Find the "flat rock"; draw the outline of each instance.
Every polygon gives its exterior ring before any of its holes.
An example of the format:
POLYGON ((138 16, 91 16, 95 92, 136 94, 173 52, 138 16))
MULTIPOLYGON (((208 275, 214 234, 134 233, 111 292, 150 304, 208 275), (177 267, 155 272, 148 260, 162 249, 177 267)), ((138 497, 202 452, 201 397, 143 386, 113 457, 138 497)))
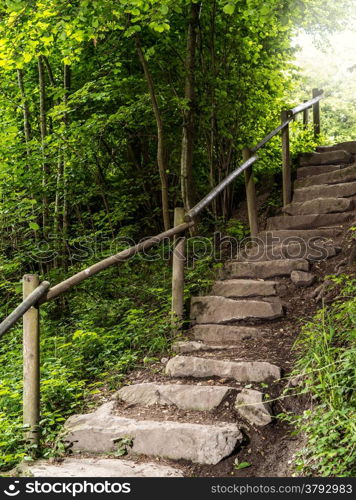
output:
POLYGON ((324 152, 322 153, 333 151, 343 150, 348 152, 352 154, 356 154, 356 141, 346 141, 348 142, 344 142, 333 145, 323 146, 319 146, 316 148, 317 152, 324 152))
POLYGON ((304 259, 310 261, 322 261, 335 256, 338 252, 337 248, 330 241, 316 238, 315 240, 292 242, 288 244, 284 243, 273 245, 262 245, 257 249, 246 254, 240 254, 240 260, 250 262, 258 260, 264 261, 269 260, 275 260, 288 259, 286 260, 304 259))
POLYGON ((356 181, 356 165, 355 163, 347 167, 333 172, 327 172, 316 175, 311 175, 302 179, 297 179, 294 183, 294 188, 306 187, 314 185, 331 184, 335 184, 356 181))
POLYGON ((233 280, 216 281, 212 288, 212 295, 227 297, 229 298, 236 297, 269 296, 274 296, 277 294, 276 289, 277 283, 272 281, 240 279, 231 279, 233 280))
POLYGON ((305 153, 301 155, 300 160, 300 166, 319 165, 323 165, 344 163, 346 164, 352 162, 352 155, 348 151, 342 150, 334 150, 330 151, 311 153, 305 153))
POLYGON ((95 413, 74 416, 69 418, 65 425, 66 434, 65 439, 72 447, 72 451, 78 451, 94 453, 104 453, 115 452, 120 445, 121 440, 132 440, 132 445, 129 452, 150 456, 160 457, 175 460, 181 459, 203 464, 216 464, 225 457, 230 455, 242 440, 242 435, 236 424, 221 422, 217 425, 205 425, 167 421, 153 421, 147 420, 141 421, 115 416, 115 402, 103 404, 95 413))
POLYGON ((239 413, 242 417, 252 424, 258 426, 263 426, 268 425, 272 421, 272 417, 270 412, 269 405, 263 402, 263 395, 260 391, 249 389, 243 389, 237 396, 235 403, 235 408, 239 413))
POLYGON ((212 410, 218 407, 226 397, 230 394, 233 389, 223 386, 205 386, 187 385, 169 384, 165 385, 153 383, 144 383, 124 387, 117 392, 118 397, 129 404, 136 404, 145 406, 160 405, 173 405, 181 409, 187 410, 208 411, 212 410))
POLYGON ((27 473, 34 477, 114 477, 118 478, 127 477, 183 477, 182 471, 172 467, 149 462, 145 463, 136 463, 132 461, 119 459, 80 458, 66 458, 59 463, 51 463, 43 461, 39 461, 26 468, 27 473))
POLYGON ((169 360, 166 366, 166 374, 175 377, 193 377, 198 378, 217 377, 230 379, 234 379, 242 383, 249 382, 267 382, 275 379, 279 379, 281 375, 280 368, 267 362, 237 362, 187 356, 178 356, 169 360))
POLYGON ((314 274, 309 272, 297 271, 292 271, 291 276, 291 278, 292 282, 298 286, 305 287, 312 285, 316 278, 314 274))
POLYGON ((300 270, 309 271, 309 263, 304 259, 285 259, 283 260, 248 262, 240 262, 232 261, 227 263, 225 267, 225 273, 234 278, 255 278, 259 277, 264 279, 273 277, 290 275, 293 270, 300 270))
POLYGON ((318 166, 299 167, 296 172, 297 174, 297 178, 298 180, 307 177, 320 174, 322 173, 331 172, 339 170, 344 167, 341 165, 316 165, 318 166))
POLYGON ((284 229, 310 229, 337 225, 353 219, 354 215, 353 212, 341 212, 343 213, 320 214, 299 215, 291 216, 286 215, 284 216, 280 216, 270 217, 267 222, 267 230, 284 229))
POLYGON ((176 341, 172 346, 172 351, 181 354, 195 352, 199 352, 220 350, 228 349, 233 346, 227 345, 212 345, 206 344, 202 342, 196 341, 176 341))
POLYGON ((311 200, 317 198, 346 198, 351 197, 356 195, 356 182, 352 182, 348 183, 338 184, 326 185, 328 184, 320 185, 316 185, 308 187, 300 188, 294 190, 293 201, 297 202, 301 202, 311 200))
POLYGON ((262 231, 257 236, 257 241, 261 244, 272 245, 278 245, 283 243, 302 242, 306 243, 317 238, 318 239, 331 240, 342 234, 342 228, 319 228, 317 229, 289 230, 284 230, 262 231))
POLYGON ((224 323, 242 320, 253 319, 274 319, 283 316, 283 309, 280 302, 270 302, 258 300, 235 300, 223 297, 209 296, 203 296, 201 297, 193 297, 191 301, 191 307, 190 318, 195 323, 205 324, 210 323, 224 323))
POLYGON ((315 198, 317 199, 310 200, 303 202, 294 202, 284 207, 282 210, 285 214, 292 216, 300 215, 317 214, 326 214, 333 213, 346 212, 354 208, 354 200, 351 198, 315 198))
POLYGON ((224 345, 230 345, 237 344, 246 339, 261 337, 261 331, 259 328, 243 326, 210 324, 200 325, 197 324, 193 326, 190 331, 194 339, 207 343, 224 345))

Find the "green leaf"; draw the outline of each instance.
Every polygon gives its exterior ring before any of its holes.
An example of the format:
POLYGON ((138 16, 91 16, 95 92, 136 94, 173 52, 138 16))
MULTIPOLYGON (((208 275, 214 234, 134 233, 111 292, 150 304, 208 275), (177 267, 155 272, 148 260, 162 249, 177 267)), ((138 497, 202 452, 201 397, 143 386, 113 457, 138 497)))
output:
POLYGON ((234 13, 235 9, 235 5, 231 3, 227 3, 223 8, 224 13, 229 14, 227 15, 232 15, 234 13))
POLYGON ((251 465, 249 462, 243 462, 239 463, 235 463, 234 465, 234 469, 236 470, 239 470, 251 467, 252 463, 251 465))
POLYGON ((29 225, 30 229, 34 230, 36 231, 40 229, 40 228, 38 224, 34 222, 30 222, 29 225))

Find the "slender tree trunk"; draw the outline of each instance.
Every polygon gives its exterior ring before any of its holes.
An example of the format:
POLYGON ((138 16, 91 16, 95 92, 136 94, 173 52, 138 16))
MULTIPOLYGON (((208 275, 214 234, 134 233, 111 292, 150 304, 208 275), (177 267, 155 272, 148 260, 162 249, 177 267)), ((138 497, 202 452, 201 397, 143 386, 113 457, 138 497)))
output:
MULTIPOLYGON (((26 148, 27 157, 29 158, 30 154, 29 143, 31 139, 30 115, 27 97, 25 92, 23 70, 21 69, 17 69, 18 84, 20 91, 22 102, 23 113, 24 133, 26 148)), ((29 165, 26 166, 29 167, 29 165)))
POLYGON ((46 147, 45 143, 47 134, 46 109, 46 91, 44 67, 42 56, 39 56, 38 61, 39 92, 40 94, 40 128, 41 136, 42 158, 42 184, 43 194, 42 198, 43 208, 43 234, 45 235, 47 231, 49 211, 48 204, 47 186, 49 179, 49 168, 46 156, 46 147))
MULTIPOLYGON (((30 118, 30 114, 27 96, 25 91, 24 82, 24 75, 22 69, 17 69, 18 84, 20 91, 22 103, 23 115, 23 119, 24 133, 26 149, 26 156, 27 160, 26 165, 27 170, 31 169, 30 168, 30 158, 31 152, 30 148, 31 134, 30 118)), ((33 234, 35 241, 39 240, 38 239, 38 232, 34 229, 33 234)), ((31 193, 30 195, 31 199, 35 199, 32 190, 32 184, 30 187, 31 193)), ((35 212, 33 204, 32 206, 32 214, 35 218, 35 212)), ((40 264, 40 269, 42 273, 42 264, 40 264)))
POLYGON ((182 141, 181 150, 181 189, 184 206, 187 211, 192 208, 193 202, 193 184, 192 179, 194 138, 195 126, 195 78, 196 56, 197 37, 201 4, 199 3, 191 3, 190 8, 187 41, 187 46, 185 66, 186 75, 185 78, 185 87, 184 96, 187 102, 187 107, 183 113, 182 141))
MULTIPOLYGON (((62 247, 64 266, 67 267, 67 260, 66 256, 67 250, 67 242, 69 231, 68 199, 68 175, 65 154, 63 154, 63 159, 61 176, 63 177, 63 214, 62 218, 63 222, 62 241, 63 247, 62 247)), ((69 65, 64 65, 63 82, 64 89, 65 91, 63 101, 66 107, 68 103, 68 97, 71 86, 71 69, 69 65)), ((65 110, 64 118, 63 118, 65 126, 67 129, 69 121, 67 112, 65 110)))
POLYGON ((143 69, 147 84, 151 100, 153 110, 156 122, 158 139, 157 144, 157 162, 160 176, 163 219, 165 230, 168 230, 170 226, 168 192, 168 187, 166 157, 165 142, 162 118, 158 104, 152 77, 148 67, 148 65, 142 49, 139 37, 136 35, 136 47, 139 59, 143 69))

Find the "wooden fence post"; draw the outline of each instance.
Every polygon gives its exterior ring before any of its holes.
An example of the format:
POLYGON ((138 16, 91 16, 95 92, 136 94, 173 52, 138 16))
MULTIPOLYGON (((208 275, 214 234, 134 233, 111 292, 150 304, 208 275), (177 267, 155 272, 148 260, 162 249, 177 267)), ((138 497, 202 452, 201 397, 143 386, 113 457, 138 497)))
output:
MULTIPOLYGON (((313 115, 314 133, 314 137, 317 138, 320 134, 320 101, 319 101, 313 105, 313 115)), ((312 91, 312 96, 313 98, 318 96, 323 92, 319 89, 315 88, 312 91)))
MULTIPOLYGON (((258 233, 258 226, 257 205, 256 198, 255 185, 253 177, 253 167, 251 166, 244 171, 245 181, 246 196, 247 202, 248 214, 250 229, 250 233, 251 237, 255 237, 258 233)), ((245 147, 243 150, 243 160, 246 161, 251 157, 251 152, 249 148, 245 147)))
MULTIPOLYGON (((23 423, 26 428, 25 433, 25 439, 35 447, 39 445, 39 430, 40 408, 40 377, 39 314, 39 307, 33 306, 23 315, 23 418, 23 423)), ((23 276, 23 297, 24 299, 39 286, 39 277, 36 275, 27 274, 23 276)))
MULTIPOLYGON (((309 118, 309 110, 308 108, 303 111, 303 128, 306 129, 308 128, 309 118)), ((306 100, 304 100, 304 103, 308 101, 306 100)))
MULTIPOLYGON (((284 127, 281 133, 282 137, 282 164, 283 186, 283 206, 288 205, 291 201, 291 161, 290 152, 289 129, 289 124, 285 127, 284 127)), ((289 110, 283 110, 281 113, 281 122, 283 123, 289 119, 291 115, 289 110)))
MULTIPOLYGON (((186 256, 185 247, 186 240, 185 235, 181 237, 175 237, 174 242, 172 269, 172 319, 175 323, 178 319, 178 323, 183 320, 184 312, 184 276, 185 260, 186 256)), ((174 213, 174 227, 184 223, 185 210, 181 207, 176 207, 174 213)))

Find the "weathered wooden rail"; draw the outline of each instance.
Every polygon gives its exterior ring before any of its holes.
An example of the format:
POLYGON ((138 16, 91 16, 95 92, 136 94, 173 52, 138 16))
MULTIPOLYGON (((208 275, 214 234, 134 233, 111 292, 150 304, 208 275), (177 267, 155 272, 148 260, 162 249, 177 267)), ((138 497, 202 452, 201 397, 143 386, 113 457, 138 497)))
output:
POLYGON ((274 137, 281 133, 282 144, 283 205, 291 202, 291 159, 290 155, 289 126, 297 114, 303 112, 303 124, 307 128, 309 119, 309 110, 313 108, 313 126, 315 138, 320 134, 320 101, 323 97, 323 91, 314 88, 312 99, 290 109, 281 111, 281 124, 267 135, 255 146, 251 148, 245 147, 243 151, 243 162, 187 213, 181 207, 175 208, 174 227, 105 259, 83 270, 51 288, 47 280, 40 283, 38 275, 27 274, 23 278, 23 301, 0 325, 0 338, 23 316, 23 377, 24 381, 23 400, 23 422, 26 430, 25 437, 32 444, 38 446, 40 441, 39 423, 40 419, 40 336, 39 313, 40 305, 54 299, 85 280, 109 267, 129 259, 140 252, 147 250, 168 238, 175 237, 172 266, 172 315, 179 323, 183 318, 183 304, 186 231, 196 223, 196 217, 205 208, 241 174, 244 172, 250 231, 252 238, 258 234, 258 227, 256 198, 253 174, 253 165, 258 159, 257 152, 274 137))

